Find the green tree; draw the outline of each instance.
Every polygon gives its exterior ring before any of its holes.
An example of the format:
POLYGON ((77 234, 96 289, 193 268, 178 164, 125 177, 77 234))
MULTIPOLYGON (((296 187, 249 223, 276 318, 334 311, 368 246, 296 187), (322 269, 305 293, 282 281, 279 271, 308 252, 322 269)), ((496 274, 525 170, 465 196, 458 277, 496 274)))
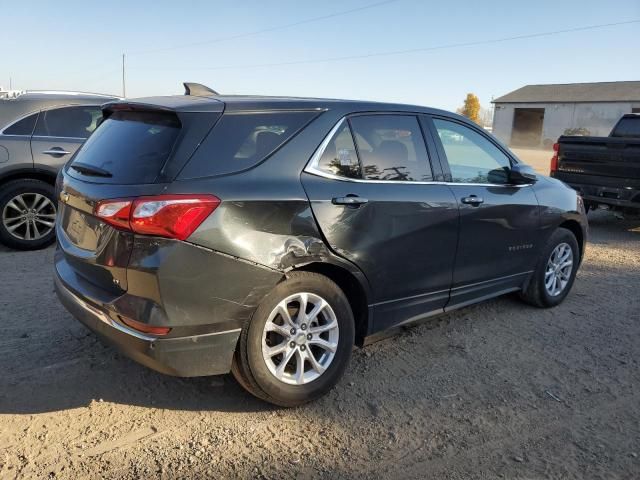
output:
POLYGON ((468 93, 464 101, 464 106, 460 109, 460 113, 476 123, 480 124, 480 102, 477 96, 472 93, 468 93))

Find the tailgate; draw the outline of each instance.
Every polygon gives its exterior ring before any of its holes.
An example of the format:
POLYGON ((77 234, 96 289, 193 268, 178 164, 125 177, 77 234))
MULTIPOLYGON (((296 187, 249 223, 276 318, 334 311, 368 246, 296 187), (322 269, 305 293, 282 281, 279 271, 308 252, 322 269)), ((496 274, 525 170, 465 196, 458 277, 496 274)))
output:
POLYGON ((126 271, 133 244, 134 234, 117 229, 103 222, 93 214, 94 207, 99 200, 106 198, 121 198, 142 195, 152 195, 161 191, 164 185, 158 184, 139 186, 113 186, 85 183, 64 175, 59 196, 58 218, 56 227, 59 249, 56 261, 58 268, 66 269, 68 274, 83 284, 95 287, 101 292, 115 297, 127 291, 127 278, 126 271))
MULTIPOLYGON (((608 137, 585 137, 565 138, 561 137, 559 141, 558 164, 558 172, 575 175, 601 177, 614 177, 626 179, 636 179, 640 184, 640 141, 636 140, 612 138, 608 137)), ((597 177, 589 181, 585 179, 585 183, 598 183, 597 177)))
POLYGON ((77 154, 62 171, 59 189, 59 205, 56 230, 60 249, 56 256, 56 267, 65 271, 64 278, 93 293, 110 296, 120 295, 127 290, 127 268, 134 241, 134 234, 127 228, 120 229, 105 222, 93 213, 99 201, 116 199, 129 200, 136 197, 158 195, 164 191, 175 171, 191 156, 221 113, 180 113, 139 104, 117 103, 105 107, 105 119, 79 150, 77 154))

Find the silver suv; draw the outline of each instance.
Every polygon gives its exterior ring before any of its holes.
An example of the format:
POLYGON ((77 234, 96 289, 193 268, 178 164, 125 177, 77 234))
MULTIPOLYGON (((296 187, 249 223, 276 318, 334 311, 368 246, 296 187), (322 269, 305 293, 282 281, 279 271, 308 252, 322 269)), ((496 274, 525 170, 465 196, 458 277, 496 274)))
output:
POLYGON ((12 248, 27 250, 41 248, 53 242, 55 234, 54 224, 56 211, 56 200, 54 194, 54 184, 58 170, 74 153, 96 127, 102 118, 101 105, 117 98, 112 96, 74 92, 29 91, 14 98, 0 100, 0 242, 12 248))

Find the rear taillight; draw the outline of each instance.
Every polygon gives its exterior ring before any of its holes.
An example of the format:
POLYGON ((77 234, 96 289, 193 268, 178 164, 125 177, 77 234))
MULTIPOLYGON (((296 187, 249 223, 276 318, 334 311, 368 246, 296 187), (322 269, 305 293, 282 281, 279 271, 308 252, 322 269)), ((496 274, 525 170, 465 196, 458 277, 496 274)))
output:
POLYGON ((131 199, 111 199, 98 202, 94 210, 95 215, 114 227, 131 231, 138 234, 151 235, 184 240, 190 236, 198 227, 217 207, 220 203, 220 199, 212 195, 157 195, 159 196, 142 197, 131 199))
POLYGON ((550 173, 555 173, 558 169, 558 159, 559 143, 554 143, 553 146, 553 155, 551 159, 550 166, 550 173))

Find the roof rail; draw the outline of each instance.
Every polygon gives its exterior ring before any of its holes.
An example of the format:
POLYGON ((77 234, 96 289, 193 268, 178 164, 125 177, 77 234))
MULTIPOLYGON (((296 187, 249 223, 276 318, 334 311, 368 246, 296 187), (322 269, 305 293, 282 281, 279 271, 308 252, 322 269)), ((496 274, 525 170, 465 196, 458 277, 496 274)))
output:
POLYGON ((220 94, 212 89, 204 85, 198 83, 188 82, 184 82, 183 84, 185 88, 185 95, 194 96, 216 96, 220 94))

